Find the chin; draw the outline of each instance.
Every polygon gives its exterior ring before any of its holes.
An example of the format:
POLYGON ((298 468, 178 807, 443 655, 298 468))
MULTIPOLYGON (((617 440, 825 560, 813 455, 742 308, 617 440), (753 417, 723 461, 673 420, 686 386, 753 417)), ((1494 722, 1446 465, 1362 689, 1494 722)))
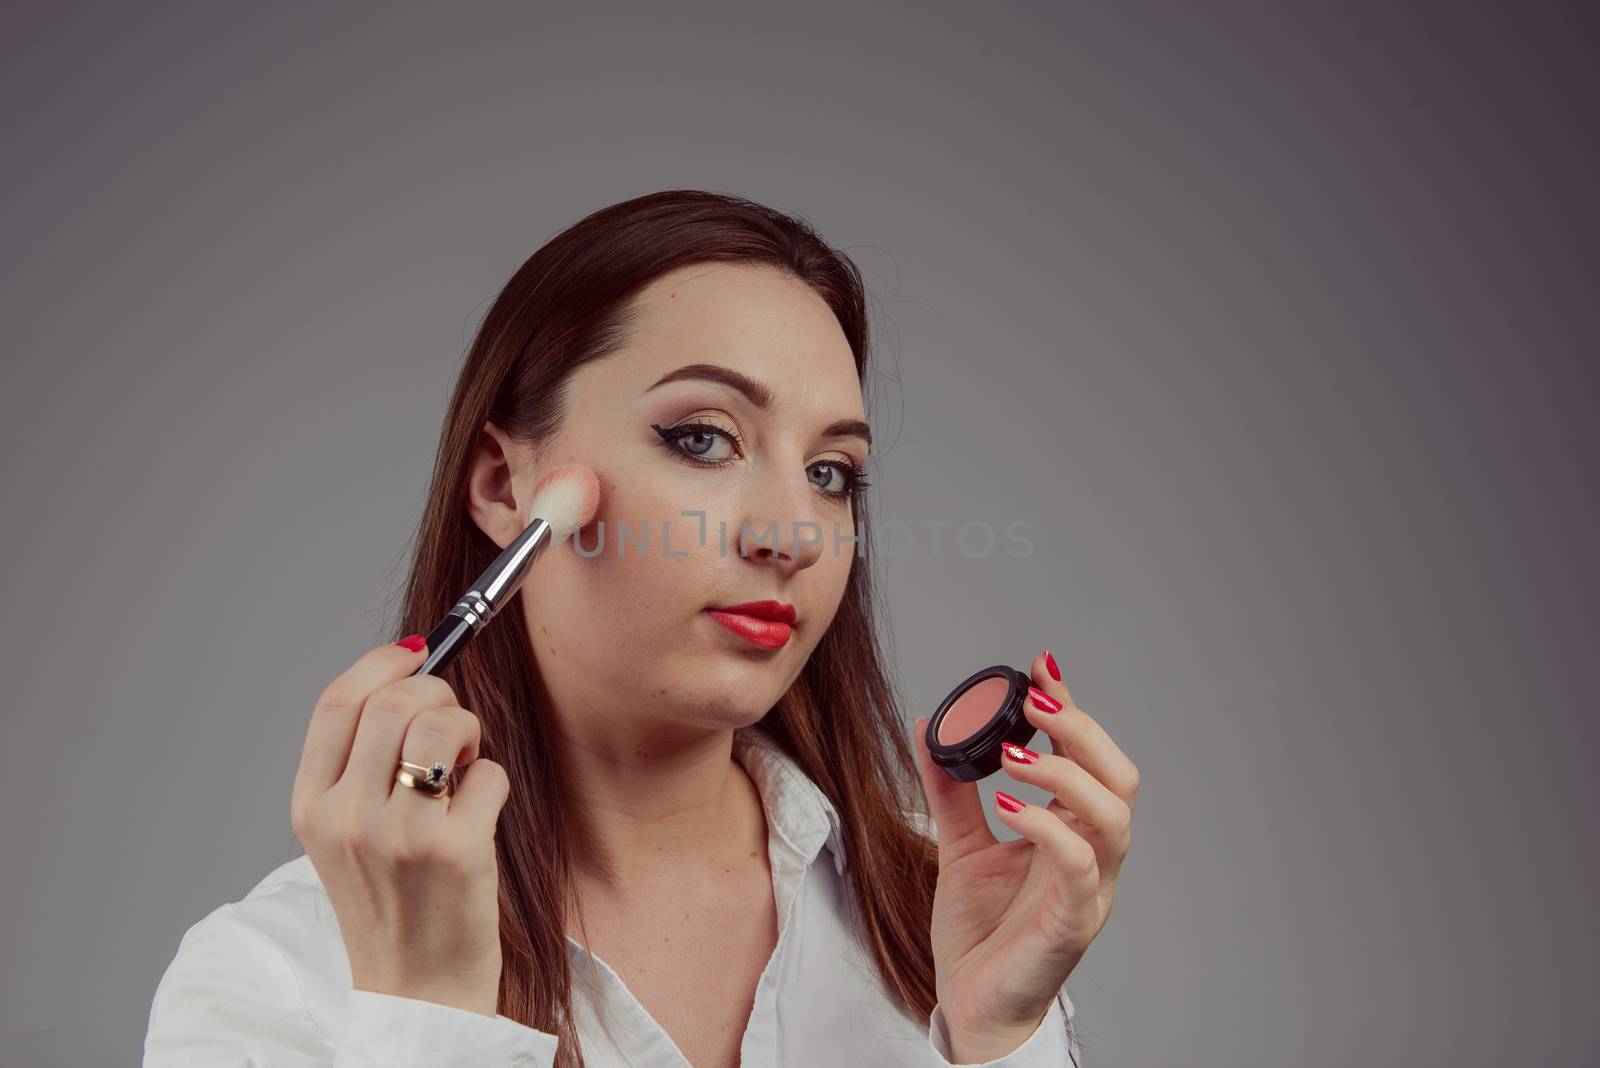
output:
POLYGON ((678 678, 666 680, 651 690, 658 713, 674 710, 678 718, 729 729, 751 724, 761 720, 786 690, 771 660, 752 660, 717 650, 711 654, 693 658, 691 669, 678 678))

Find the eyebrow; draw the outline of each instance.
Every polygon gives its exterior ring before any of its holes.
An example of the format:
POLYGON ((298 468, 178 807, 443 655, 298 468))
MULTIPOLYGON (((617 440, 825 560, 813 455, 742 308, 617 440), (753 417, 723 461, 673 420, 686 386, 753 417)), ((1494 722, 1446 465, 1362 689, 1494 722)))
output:
MULTIPOLYGON (((735 369, 716 364, 698 363, 681 367, 664 375, 644 391, 646 393, 668 383, 687 380, 702 380, 720 384, 733 389, 745 396, 751 403, 764 412, 771 411, 773 394, 765 384, 735 369)), ((869 425, 863 420, 849 418, 836 421, 825 428, 822 437, 859 436, 871 446, 872 438, 869 425)))

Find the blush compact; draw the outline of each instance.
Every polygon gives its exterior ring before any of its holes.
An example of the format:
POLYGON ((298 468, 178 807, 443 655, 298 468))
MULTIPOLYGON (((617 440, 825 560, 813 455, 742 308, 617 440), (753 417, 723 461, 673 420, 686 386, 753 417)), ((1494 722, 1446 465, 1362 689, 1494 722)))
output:
POLYGON ((976 671, 956 686, 941 702, 926 725, 926 741, 932 761, 957 781, 975 781, 997 772, 1002 764, 1002 742, 1024 745, 1039 731, 1026 717, 1024 705, 1031 682, 1029 674, 1001 664, 976 671))

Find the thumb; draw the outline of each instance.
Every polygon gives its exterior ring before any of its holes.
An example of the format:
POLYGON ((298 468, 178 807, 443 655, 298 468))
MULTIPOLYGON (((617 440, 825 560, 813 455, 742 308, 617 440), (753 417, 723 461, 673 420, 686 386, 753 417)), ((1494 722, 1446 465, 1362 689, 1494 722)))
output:
POLYGON ((989 827, 976 783, 957 781, 933 761, 926 742, 927 725, 931 717, 923 716, 915 721, 913 730, 920 777, 931 815, 936 824, 941 868, 970 853, 998 843, 989 827))

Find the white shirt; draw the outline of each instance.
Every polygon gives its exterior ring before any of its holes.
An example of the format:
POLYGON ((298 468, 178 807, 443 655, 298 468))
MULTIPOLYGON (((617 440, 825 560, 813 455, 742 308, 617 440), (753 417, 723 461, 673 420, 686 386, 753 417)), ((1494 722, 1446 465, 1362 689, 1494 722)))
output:
MULTIPOLYGON (((144 1068, 394 1068, 403 1064, 436 1068, 552 1068, 557 1037, 502 1016, 492 1017, 427 1001, 353 989, 347 953, 326 892, 309 857, 302 855, 273 869, 241 900, 221 905, 187 929, 153 996, 144 1048, 144 1068)), ((779 927, 776 946, 759 980, 741 1047, 740 1068, 938 1068, 951 1064, 948 1031, 939 1005, 925 1025, 891 1002, 874 965, 848 923, 844 852, 838 814, 822 792, 765 731, 753 726, 735 730, 733 752, 760 791, 769 827, 769 855, 779 927)), ((591 1067, 690 1068, 682 1051, 603 960, 569 938, 575 1018, 587 1062, 591 1067)), ((1062 989, 1066 1012, 1055 1000, 1035 1033, 1009 1055, 982 1063, 999 1068, 1055 1068, 1084 1063, 1072 1027, 1077 1013, 1062 989)))

